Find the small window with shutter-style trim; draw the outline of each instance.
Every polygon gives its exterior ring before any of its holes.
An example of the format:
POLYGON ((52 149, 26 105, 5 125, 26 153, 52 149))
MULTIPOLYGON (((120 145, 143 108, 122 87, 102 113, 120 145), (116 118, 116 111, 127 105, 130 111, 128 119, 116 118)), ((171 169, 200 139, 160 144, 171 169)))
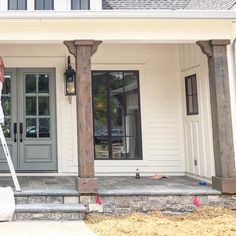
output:
POLYGON ((198 103, 198 99, 197 82, 197 78, 196 74, 195 74, 185 77, 185 85, 186 97, 186 101, 187 115, 197 115, 199 114, 198 103))

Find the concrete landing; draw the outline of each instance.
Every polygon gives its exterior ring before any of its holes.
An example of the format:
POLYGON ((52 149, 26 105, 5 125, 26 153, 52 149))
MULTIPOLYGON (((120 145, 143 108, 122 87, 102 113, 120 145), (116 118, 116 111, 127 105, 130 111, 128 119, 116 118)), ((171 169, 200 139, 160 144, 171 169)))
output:
POLYGON ((84 221, 63 221, 65 222, 51 221, 17 221, 18 222, 0 223, 0 235, 15 236, 20 236, 18 235, 27 236, 42 236, 42 235, 46 236, 50 235, 51 236, 98 236, 98 235, 91 231, 85 223, 84 221))

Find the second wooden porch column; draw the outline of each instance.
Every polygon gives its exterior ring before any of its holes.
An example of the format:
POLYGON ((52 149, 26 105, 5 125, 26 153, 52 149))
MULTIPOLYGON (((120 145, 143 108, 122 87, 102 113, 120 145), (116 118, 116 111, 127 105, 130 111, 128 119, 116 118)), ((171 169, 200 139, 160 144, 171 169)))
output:
POLYGON ((212 119, 213 137, 214 155, 216 176, 212 178, 213 184, 213 188, 217 189, 225 193, 236 193, 236 175, 235 160, 233 136, 231 110, 230 97, 229 80, 227 56, 227 46, 231 42, 228 40, 211 40, 209 41, 198 41, 197 43, 201 48, 203 53, 208 56, 209 78, 210 92, 210 96, 212 119))
POLYGON ((100 41, 86 40, 76 40, 74 41, 68 41, 64 42, 67 47, 71 53, 75 56, 76 60, 76 89, 77 111, 77 128, 78 150, 78 171, 79 175, 76 181, 76 186, 77 190, 81 193, 97 193, 97 180, 94 174, 94 146, 93 121, 92 98, 92 89, 91 66, 91 59, 92 55, 96 52, 98 46, 101 42, 100 41))

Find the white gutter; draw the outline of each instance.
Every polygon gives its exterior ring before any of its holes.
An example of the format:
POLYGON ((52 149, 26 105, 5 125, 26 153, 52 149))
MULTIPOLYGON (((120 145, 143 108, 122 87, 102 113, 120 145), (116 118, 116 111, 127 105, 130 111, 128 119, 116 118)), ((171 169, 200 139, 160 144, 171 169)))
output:
POLYGON ((231 10, 225 11, 214 11, 206 10, 202 11, 196 10, 137 10, 130 11, 126 10, 113 10, 91 11, 83 11, 85 10, 76 11, 71 11, 0 11, 0 19, 223 19, 236 20, 236 11, 231 10))

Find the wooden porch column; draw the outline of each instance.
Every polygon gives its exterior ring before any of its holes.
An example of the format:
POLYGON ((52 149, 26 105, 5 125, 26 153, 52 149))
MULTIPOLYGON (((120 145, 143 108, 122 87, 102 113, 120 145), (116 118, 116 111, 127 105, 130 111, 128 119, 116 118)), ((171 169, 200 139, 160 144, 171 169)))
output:
POLYGON ((92 95, 92 89, 91 66, 91 59, 92 55, 96 52, 97 48, 101 41, 85 40, 76 40, 74 41, 66 41, 63 43, 67 46, 70 53, 75 56, 76 60, 76 90, 77 112, 77 129, 78 151, 78 171, 79 175, 76 181, 76 186, 77 190, 81 193, 97 193, 97 180, 94 175, 94 145, 93 122, 92 95))
POLYGON ((234 150, 232 123, 230 100, 229 77, 228 73, 227 50, 227 46, 231 42, 228 40, 211 40, 209 41, 198 41, 197 43, 200 47, 202 51, 208 58, 209 75, 210 95, 211 109, 212 117, 213 137, 214 155, 216 176, 212 178, 213 184, 213 188, 217 189, 224 193, 236 194, 236 172, 234 150))

